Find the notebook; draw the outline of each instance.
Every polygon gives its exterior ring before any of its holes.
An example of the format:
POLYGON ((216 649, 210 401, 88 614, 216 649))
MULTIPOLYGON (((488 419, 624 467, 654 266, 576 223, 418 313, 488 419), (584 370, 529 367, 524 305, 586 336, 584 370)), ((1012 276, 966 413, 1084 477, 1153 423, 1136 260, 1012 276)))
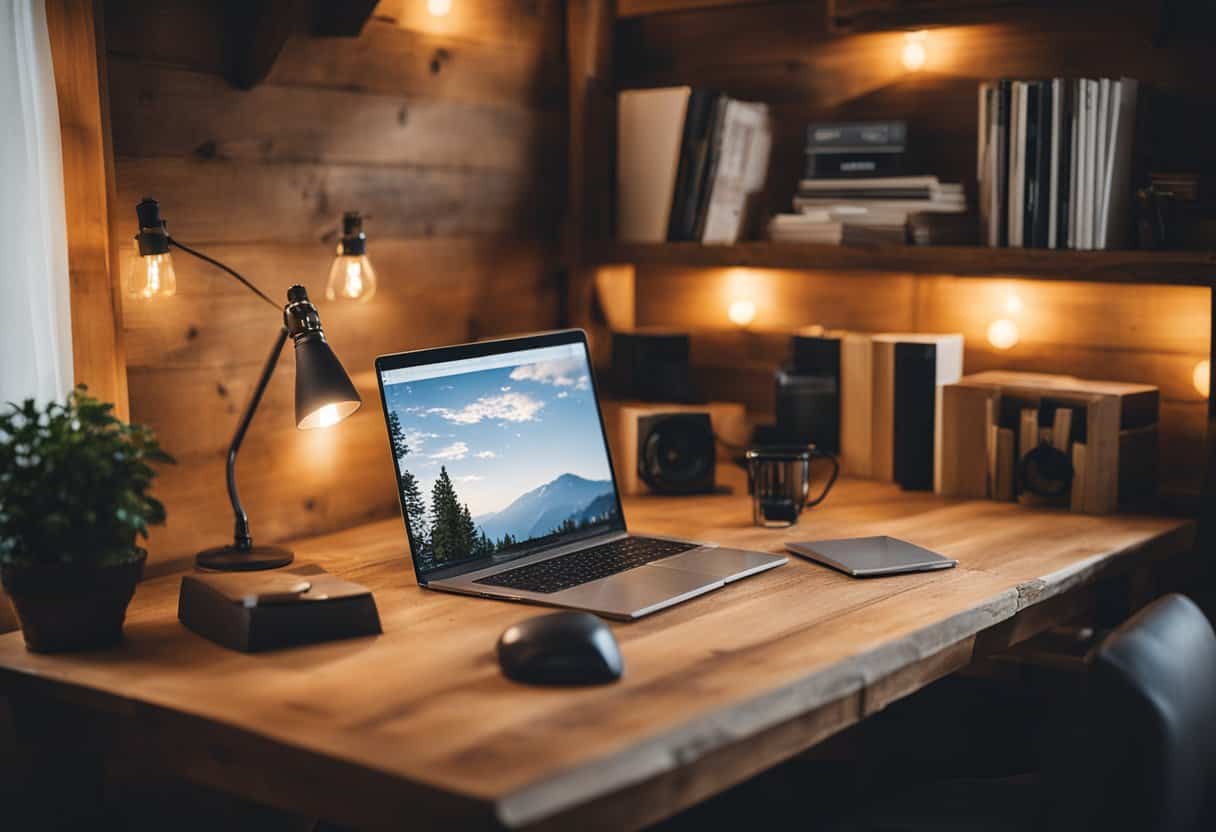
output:
POLYGON ((785 543, 787 551, 836 569, 854 577, 872 577, 951 568, 957 565, 957 561, 905 541, 886 536, 785 543))

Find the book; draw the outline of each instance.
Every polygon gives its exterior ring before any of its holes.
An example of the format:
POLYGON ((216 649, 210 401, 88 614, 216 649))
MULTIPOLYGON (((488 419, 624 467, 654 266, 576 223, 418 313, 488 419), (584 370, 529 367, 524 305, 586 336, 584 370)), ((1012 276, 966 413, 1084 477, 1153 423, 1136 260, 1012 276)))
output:
POLYGON ((1092 249, 1094 244, 1094 217, 1093 208, 1095 191, 1096 171, 1098 100, 1098 82, 1091 79, 1084 79, 1082 83, 1084 88, 1083 145, 1082 151, 1083 173, 1078 211, 1080 219, 1081 235, 1078 247, 1082 249, 1092 249))
POLYGON ((1057 102, 1053 123, 1055 127, 1054 131, 1053 216, 1050 248, 1067 248, 1069 237, 1069 214, 1071 202, 1071 180, 1075 142, 1073 135, 1073 85, 1066 79, 1054 79, 1053 83, 1057 102))
POLYGON ((689 86, 644 90, 628 90, 620 93, 618 99, 617 178, 617 233, 620 240, 631 242, 662 242, 667 240, 675 184, 677 179, 686 113, 692 91, 689 86))
POLYGON ((1040 444, 1039 427, 1039 408, 1025 408, 1020 411, 1017 457, 1021 460, 1040 444))
POLYGON ((1051 443, 1054 448, 1068 454, 1072 433, 1072 416, 1073 412, 1071 408, 1061 407, 1054 410, 1052 426, 1051 443))
POLYGON ((1070 141, 1071 149, 1069 164, 1069 194, 1067 216, 1067 248, 1074 249, 1079 248, 1079 227, 1077 206, 1079 205, 1079 186, 1081 178, 1080 156, 1081 138, 1080 122, 1082 107, 1081 81, 1073 78, 1068 85, 1070 92, 1069 98, 1071 131, 1070 141))
POLYGON ((1048 185, 1048 219, 1046 248, 1058 248, 1061 169, 1063 160, 1062 153, 1062 136, 1063 80, 1055 77, 1051 82, 1051 112, 1050 161, 1048 185))
POLYGON ((871 150, 875 148, 903 150, 907 140, 907 124, 902 121, 815 123, 807 125, 805 149, 806 153, 823 152, 849 153, 871 150))
POLYGON ((1116 85, 1115 104, 1112 115, 1111 148, 1107 154, 1108 166, 1104 184, 1103 207, 1099 228, 1099 248, 1124 247, 1127 243, 1130 231, 1130 209, 1132 193, 1132 177, 1131 164, 1138 98, 1138 81, 1130 78, 1121 78, 1116 85))
POLYGON ((1023 247, 1023 238, 1025 175, 1026 129, 1026 82, 1014 81, 1011 90, 1010 153, 1008 178, 1009 182, 1008 197, 1008 246, 1013 247, 1023 247))
POLYGON ((885 481, 896 481, 896 458, 903 455, 914 467, 908 469, 907 476, 914 488, 932 488, 939 452, 939 399, 941 387, 961 378, 963 361, 963 335, 957 334, 882 333, 873 336, 872 362, 873 382, 873 408, 871 465, 873 478, 885 481), (900 366, 896 359, 897 347, 903 343, 928 348, 922 353, 925 367, 915 376, 901 377, 911 369, 911 365, 900 366), (916 444, 928 449, 933 464, 926 473, 921 467, 924 456, 917 456, 916 444), (928 424, 923 419, 926 395, 933 398, 928 424), (928 375, 923 371, 931 365, 932 373, 928 375), (907 423, 901 420, 901 416, 913 420, 907 423))
POLYGON ((1020 230, 1022 247, 1034 247, 1038 246, 1037 235, 1039 193, 1039 163, 1042 137, 1040 127, 1042 113, 1040 109, 1040 88, 1038 82, 1024 82, 1024 134, 1022 199, 1021 206, 1022 216, 1020 230))
POLYGON ((689 96, 684 123, 678 167, 669 219, 667 239, 671 241, 686 241, 692 239, 697 213, 697 188, 705 160, 719 93, 703 89, 693 89, 689 96))
POLYGON ((703 197, 706 203, 704 223, 699 239, 703 243, 728 244, 736 242, 743 228, 748 198, 763 185, 771 139, 768 123, 768 108, 764 105, 726 98, 723 111, 721 145, 712 179, 703 197))
POLYGON ((702 239, 708 210, 708 195, 716 175, 722 152, 726 117, 730 100, 725 96, 721 96, 717 99, 707 144, 706 157, 697 182, 694 186, 693 196, 695 211, 690 239, 696 241, 702 239))
POLYGON ((993 213, 997 223, 996 245, 1005 246, 1009 245, 1008 226, 1008 206, 1010 135, 1011 82, 1007 80, 1000 80, 997 85, 996 101, 997 111, 997 133, 993 167, 996 193, 992 196, 993 213))
POLYGON ((1100 239, 1101 232, 1102 196, 1105 189, 1106 158, 1109 144, 1110 126, 1111 85, 1109 79, 1103 78, 1098 80, 1098 99, 1095 168, 1093 187, 1092 222, 1092 235, 1091 248, 1101 248, 1100 239))
POLYGON ((1050 183, 1052 155, 1051 142, 1054 126, 1052 119, 1053 114, 1052 87, 1049 81, 1036 82, 1035 170, 1033 177, 1032 200, 1032 245, 1037 248, 1048 248, 1049 226, 1050 183))

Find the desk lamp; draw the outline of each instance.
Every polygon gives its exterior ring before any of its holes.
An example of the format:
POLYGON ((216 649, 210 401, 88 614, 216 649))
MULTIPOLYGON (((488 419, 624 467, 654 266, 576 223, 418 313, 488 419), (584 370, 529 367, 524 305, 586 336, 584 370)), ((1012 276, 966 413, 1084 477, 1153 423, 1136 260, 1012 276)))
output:
POLYGON ((293 552, 277 546, 254 546, 246 513, 240 501, 235 480, 235 461, 242 442, 288 337, 293 341, 296 361, 295 392, 295 419, 298 430, 330 427, 356 412, 362 401, 352 382, 326 340, 317 311, 303 286, 293 285, 287 291, 287 303, 282 307, 233 269, 169 236, 156 200, 145 198, 136 208, 140 229, 136 239, 139 257, 135 262, 128 291, 140 299, 175 295, 176 279, 169 248, 174 247, 214 266, 228 274, 282 314, 283 323, 248 404, 238 424, 227 454, 227 488, 235 519, 234 544, 201 551, 196 556, 196 565, 210 570, 247 571, 281 567, 293 562, 293 552))

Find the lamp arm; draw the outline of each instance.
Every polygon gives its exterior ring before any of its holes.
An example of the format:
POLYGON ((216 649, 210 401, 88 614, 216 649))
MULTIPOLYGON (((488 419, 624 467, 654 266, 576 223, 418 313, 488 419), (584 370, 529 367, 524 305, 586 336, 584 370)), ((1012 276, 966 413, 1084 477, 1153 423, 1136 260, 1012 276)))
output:
POLYGON ((227 457, 227 487, 235 518, 234 539, 234 547, 241 551, 248 551, 253 547, 247 515, 240 501, 235 478, 235 465, 238 452, 250 424, 276 366, 279 357, 289 335, 287 326, 281 328, 253 392, 251 399, 242 416, 230 445, 227 457))
POLYGON ((236 271, 222 263, 184 244, 169 235, 168 244, 176 247, 187 253, 212 265, 230 275, 276 309, 276 311, 281 311, 281 304, 277 303, 236 271))

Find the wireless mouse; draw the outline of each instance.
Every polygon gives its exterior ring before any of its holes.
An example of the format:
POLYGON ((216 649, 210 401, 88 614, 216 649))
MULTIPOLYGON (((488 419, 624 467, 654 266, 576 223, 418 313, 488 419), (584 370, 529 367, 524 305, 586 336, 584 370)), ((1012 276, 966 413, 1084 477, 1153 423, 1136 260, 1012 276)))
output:
POLYGON ((509 678, 524 683, 542 685, 587 685, 608 683, 618 680, 623 672, 623 661, 616 641, 610 629, 602 619, 587 612, 567 611, 533 617, 511 626, 501 636, 497 645, 497 655, 503 673, 509 678))

